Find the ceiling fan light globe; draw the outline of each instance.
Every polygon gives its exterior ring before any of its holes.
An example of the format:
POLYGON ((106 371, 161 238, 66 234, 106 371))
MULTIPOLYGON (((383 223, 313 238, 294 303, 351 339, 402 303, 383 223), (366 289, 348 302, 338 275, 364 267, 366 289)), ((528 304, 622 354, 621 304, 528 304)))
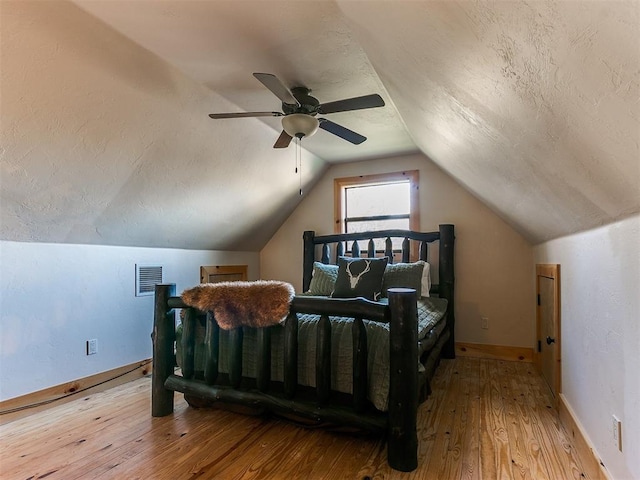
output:
POLYGON ((282 125, 285 132, 292 137, 302 138, 303 137, 309 137, 316 133, 319 127, 319 120, 309 114, 294 113, 284 116, 282 119, 282 125))

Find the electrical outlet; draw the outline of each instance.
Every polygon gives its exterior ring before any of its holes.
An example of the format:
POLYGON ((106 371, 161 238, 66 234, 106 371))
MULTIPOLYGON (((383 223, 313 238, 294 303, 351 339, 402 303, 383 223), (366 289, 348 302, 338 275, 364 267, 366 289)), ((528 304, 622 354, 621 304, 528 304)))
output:
POLYGON ((489 318, 487 317, 481 317, 481 328, 484 329, 488 329, 489 327, 489 318))
POLYGON ((622 440, 621 421, 614 415, 612 415, 612 434, 614 443, 619 451, 622 451, 622 440))
POLYGON ((92 355, 97 354, 98 350, 98 343, 97 339, 91 339, 86 341, 86 349, 87 355, 92 355))

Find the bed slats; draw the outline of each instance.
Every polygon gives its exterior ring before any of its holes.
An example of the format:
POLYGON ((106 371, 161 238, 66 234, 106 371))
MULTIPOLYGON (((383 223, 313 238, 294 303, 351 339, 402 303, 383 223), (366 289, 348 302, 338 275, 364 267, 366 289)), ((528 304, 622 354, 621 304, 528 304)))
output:
POLYGON ((369 239, 368 246, 368 257, 370 258, 374 258, 375 256, 375 245, 373 239, 369 239))
POLYGON ((353 401, 355 412, 361 412, 365 409, 367 398, 367 387, 368 383, 367 360, 368 356, 367 337, 367 333, 362 318, 356 317, 353 322, 352 327, 353 359, 353 401))
MULTIPOLYGON (((367 404, 367 390, 368 380, 367 363, 368 353, 366 329, 362 317, 356 317, 352 324, 353 366, 353 404, 356 412, 364 411, 367 404)), ((328 404, 331 390, 331 323, 328 315, 322 315, 317 325, 316 350, 316 385, 318 406, 328 404)), ((285 326, 285 391, 290 399, 294 396, 297 383, 297 337, 298 321, 296 313, 288 315, 285 326)), ((212 313, 208 311, 204 342, 205 354, 204 376, 206 385, 214 385, 219 373, 219 353, 220 329, 212 313)), ((267 393, 271 380, 271 327, 257 328, 257 359, 256 383, 258 391, 267 393)), ((196 309, 186 308, 183 323, 182 346, 183 350, 182 375, 185 379, 192 379, 194 375, 196 309)), ((229 381, 234 388, 239 388, 242 378, 242 362, 243 332, 242 327, 229 331, 229 381)))
POLYGON ((233 388, 239 388, 242 378, 242 352, 243 330, 240 326, 240 328, 236 328, 229 331, 229 382, 233 388))
POLYGON ((324 264, 329 264, 330 260, 329 244, 324 243, 322 247, 322 251, 321 262, 324 264))
POLYGON ((354 241, 352 244, 351 251, 352 257, 355 258, 359 258, 360 256, 360 249, 359 245, 357 241, 354 241))
POLYGON ((409 239, 405 237, 402 243, 402 262, 407 264, 410 260, 410 244, 409 239))
POLYGON ((428 247, 428 242, 424 241, 420 243, 420 259, 426 261, 428 261, 429 256, 428 252, 429 246, 428 247))
MULTIPOLYGON (((361 412, 366 408, 368 379, 367 364, 368 353, 366 329, 362 317, 355 317, 352 326, 353 361, 352 365, 353 381, 353 401, 355 412, 361 412)), ((318 405, 328 404, 331 390, 331 323, 328 315, 322 315, 317 325, 316 348, 316 388, 318 405)), ((296 313, 290 313, 285 323, 285 392, 290 399, 294 397, 297 384, 297 371, 298 367, 297 354, 298 347, 297 340, 298 321, 296 313)), ((208 311, 204 342, 205 352, 204 377, 206 385, 215 385, 219 372, 220 329, 212 313, 208 311)), ((259 392, 268 392, 271 380, 271 327, 265 327, 256 329, 257 336, 256 351, 257 356, 256 385, 259 392)), ((192 379, 194 375, 196 309, 186 307, 183 322, 182 346, 183 350, 182 375, 185 379, 192 379)), ((243 331, 241 327, 229 331, 229 349, 228 353, 229 373, 229 382, 235 389, 240 386, 242 379, 242 365, 243 331)))
POLYGON ((385 241, 385 254, 389 259, 389 263, 393 263, 393 254, 392 241, 390 237, 387 237, 385 241))
POLYGON ((267 392, 271 379, 271 329, 268 327, 264 327, 257 329, 257 357, 258 359, 256 377, 258 391, 267 392))
POLYGON ((317 400, 319 405, 323 405, 328 402, 331 386, 331 324, 328 315, 321 315, 320 319, 317 324, 316 349, 316 360, 315 364, 316 370, 316 378, 317 400))
POLYGON ((297 360, 298 356, 298 319, 296 313, 290 312, 285 322, 284 343, 284 394, 286 398, 291 399, 295 394, 298 381, 298 364, 297 360))
POLYGON ((184 358, 185 360, 182 366, 182 373, 185 378, 192 379, 194 375, 195 338, 195 331, 196 313, 194 309, 189 308, 185 310, 185 314, 183 320, 183 325, 182 348, 185 353, 184 358))
MULTIPOLYGON (((405 263, 411 262, 411 243, 410 238, 404 237, 402 243, 400 260, 405 263)), ((331 248, 329 243, 323 243, 321 246, 321 263, 328 264, 332 263, 331 254, 331 248)), ((394 255, 392 239, 386 236, 383 254, 389 258, 389 263, 394 263, 394 255)), ((366 253, 368 258, 373 258, 382 251, 376 250, 375 243, 373 238, 369 238, 367 241, 366 253)), ((333 263, 337 263, 339 257, 344 256, 345 250, 345 246, 343 242, 336 242, 334 247, 335 259, 333 263)), ((360 258, 362 253, 360 246, 357 240, 352 242, 351 247, 348 251, 353 258, 360 258)), ((419 258, 428 262, 428 241, 422 241, 419 245, 419 258)))
MULTIPOLYGON (((429 261, 427 244, 438 242, 442 245, 441 235, 453 237, 453 225, 440 225, 439 231, 427 232, 418 232, 400 229, 381 230, 372 232, 364 232, 340 233, 318 236, 312 231, 305 231, 303 235, 304 246, 303 251, 303 280, 302 285, 303 291, 307 291, 311 280, 313 268, 313 262, 320 258, 325 244, 329 246, 328 263, 337 263, 338 257, 351 254, 354 258, 360 257, 360 247, 354 244, 359 241, 368 256, 371 256, 370 241, 373 240, 377 246, 374 256, 382 255, 389 257, 389 263, 413 261, 417 258, 411 258, 411 251, 414 250, 414 256, 418 254, 421 260, 429 261), (392 238, 403 242, 402 252, 394 258, 392 238), (355 252, 350 251, 349 246, 354 247, 355 252), (331 257, 335 251, 335 258, 331 257)), ((448 257, 452 252, 441 252, 439 256, 448 257)), ((438 293, 438 285, 434 285, 434 293, 438 293)))
POLYGON ((209 385, 213 385, 217 379, 218 375, 219 359, 219 345, 220 329, 214 317, 212 312, 208 312, 207 315, 205 335, 204 343, 205 349, 205 363, 204 370, 205 382, 209 385))

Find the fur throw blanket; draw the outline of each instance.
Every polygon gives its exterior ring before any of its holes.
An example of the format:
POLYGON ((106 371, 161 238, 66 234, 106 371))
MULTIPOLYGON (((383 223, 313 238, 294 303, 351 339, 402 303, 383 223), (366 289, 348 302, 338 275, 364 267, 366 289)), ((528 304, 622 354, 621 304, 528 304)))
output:
POLYGON ((291 284, 279 281, 268 281, 261 280, 250 282, 241 281, 204 284, 183 291, 181 297, 185 304, 203 311, 208 311, 212 312, 219 326, 223 329, 228 330, 242 326, 255 327, 263 327, 278 324, 288 316, 290 303, 296 292, 291 284))

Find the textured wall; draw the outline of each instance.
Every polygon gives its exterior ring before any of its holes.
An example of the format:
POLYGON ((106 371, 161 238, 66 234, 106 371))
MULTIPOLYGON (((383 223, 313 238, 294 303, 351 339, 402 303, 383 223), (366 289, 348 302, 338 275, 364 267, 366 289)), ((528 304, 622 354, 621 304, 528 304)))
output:
POLYGON ((300 290, 302 274, 302 234, 304 230, 314 230, 320 234, 334 233, 333 202, 333 178, 416 169, 420 170, 420 217, 422 230, 436 230, 439 223, 454 223, 456 230, 456 324, 457 341, 487 344, 533 347, 535 330, 534 282, 535 278, 531 245, 503 221, 421 154, 337 165, 328 170, 314 189, 286 221, 261 252, 261 275, 265 278, 288 280, 300 290), (487 331, 480 328, 480 317, 490 317, 490 327, 487 331))
POLYGON ((561 270, 562 391, 611 475, 615 479, 640 478, 640 375, 638 370, 640 363, 640 217, 636 216, 608 226, 544 243, 534 248, 537 263, 560 263, 561 270), (612 437, 611 418, 614 414, 622 421, 623 453, 618 451, 612 437))
POLYGON ((605 224, 640 212, 640 45, 640 3, 636 1, 537 1, 476 1, 372 2, 338 2, 356 30, 360 41, 416 143, 423 152, 534 243, 605 224))
MULTIPOLYGON (((294 150, 272 150, 277 133, 256 119, 215 123, 207 117, 213 103, 232 109, 231 104, 69 2, 2 2, 0 89, 2 93, 2 122, 0 240, 209 249, 259 250, 299 200, 298 176, 293 173, 294 150)), ((305 153, 304 186, 322 169, 324 163, 305 153)))
POLYGON ((249 279, 258 279, 259 257, 257 253, 56 244, 28 243, 0 241, 0 263, 2 267, 0 278, 0 400, 15 397, 139 361, 152 356, 153 296, 135 297, 135 264, 163 265, 164 282, 177 284, 177 293, 199 282, 200 265, 247 264, 249 279), (93 338, 98 338, 99 354, 86 356, 85 341, 93 338))

